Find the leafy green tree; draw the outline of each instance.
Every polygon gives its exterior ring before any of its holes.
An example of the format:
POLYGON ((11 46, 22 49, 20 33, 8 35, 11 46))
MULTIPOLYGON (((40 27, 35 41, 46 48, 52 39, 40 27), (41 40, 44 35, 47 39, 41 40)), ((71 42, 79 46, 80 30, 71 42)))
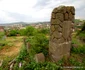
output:
POLYGON ((35 33, 36 35, 37 29, 35 29, 35 28, 31 26, 27 26, 26 29, 26 35, 29 36, 33 36, 35 33))
POLYGON ((17 36, 15 35, 19 34, 18 30, 10 30, 8 37, 9 36, 17 36))
POLYGON ((20 28, 19 33, 21 36, 25 36, 26 34, 26 29, 21 29, 20 28))
POLYGON ((45 34, 49 34, 50 33, 50 29, 48 28, 43 28, 39 30, 39 32, 45 34))

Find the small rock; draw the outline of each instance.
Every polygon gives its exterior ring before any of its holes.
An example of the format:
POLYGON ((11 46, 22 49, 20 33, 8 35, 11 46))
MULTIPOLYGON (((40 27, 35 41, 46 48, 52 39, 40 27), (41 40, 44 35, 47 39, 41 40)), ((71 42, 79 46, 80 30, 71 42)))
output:
POLYGON ((37 63, 40 62, 44 62, 45 61, 45 57, 43 53, 39 53, 35 55, 35 60, 37 63))

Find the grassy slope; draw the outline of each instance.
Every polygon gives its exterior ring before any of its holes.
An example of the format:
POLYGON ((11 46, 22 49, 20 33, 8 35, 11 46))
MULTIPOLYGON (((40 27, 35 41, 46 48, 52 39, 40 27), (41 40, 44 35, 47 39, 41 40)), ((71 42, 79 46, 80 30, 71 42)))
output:
POLYGON ((0 59, 4 59, 13 58, 16 56, 17 56, 17 55, 19 52, 23 42, 21 41, 23 41, 22 38, 24 37, 21 36, 17 37, 7 37, 5 41, 2 41, 6 43, 6 45, 1 48, 0 51, 0 59))

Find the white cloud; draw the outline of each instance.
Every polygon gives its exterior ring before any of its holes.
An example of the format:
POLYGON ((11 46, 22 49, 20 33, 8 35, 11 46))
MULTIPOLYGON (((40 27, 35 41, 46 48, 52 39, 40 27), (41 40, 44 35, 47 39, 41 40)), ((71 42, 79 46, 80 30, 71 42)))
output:
POLYGON ((52 10, 56 7, 60 5, 70 5, 75 6, 76 10, 76 19, 77 17, 80 18, 78 17, 85 19, 85 15, 83 11, 85 10, 85 3, 84 5, 85 1, 85 0, 73 0, 75 1, 71 0, 1 0, 0 3, 0 20, 3 20, 5 22, 10 22, 14 21, 12 22, 17 21, 27 21, 28 18, 28 22, 39 21, 50 21, 50 18, 52 10), (15 15, 11 15, 14 13, 15 13, 15 15), (27 19, 24 18, 28 17, 27 18, 27 19), (18 15, 18 19, 17 17, 18 15))
POLYGON ((1 20, 5 22, 10 22, 15 21, 17 20, 13 18, 8 16, 7 13, 3 12, 5 11, 0 11, 0 20, 1 20))

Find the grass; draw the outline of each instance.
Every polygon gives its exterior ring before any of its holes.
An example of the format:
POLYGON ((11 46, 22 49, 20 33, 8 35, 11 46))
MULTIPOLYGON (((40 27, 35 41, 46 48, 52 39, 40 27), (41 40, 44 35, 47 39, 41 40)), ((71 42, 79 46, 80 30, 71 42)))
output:
POLYGON ((9 58, 13 58, 17 56, 19 52, 22 45, 22 43, 23 39, 22 41, 23 36, 18 36, 20 37, 7 37, 6 40, 0 41, 0 43, 3 43, 5 45, 1 46, 0 47, 0 59, 6 60, 10 59, 8 60, 12 60, 9 58), (15 52, 16 50, 16 54, 15 52))

